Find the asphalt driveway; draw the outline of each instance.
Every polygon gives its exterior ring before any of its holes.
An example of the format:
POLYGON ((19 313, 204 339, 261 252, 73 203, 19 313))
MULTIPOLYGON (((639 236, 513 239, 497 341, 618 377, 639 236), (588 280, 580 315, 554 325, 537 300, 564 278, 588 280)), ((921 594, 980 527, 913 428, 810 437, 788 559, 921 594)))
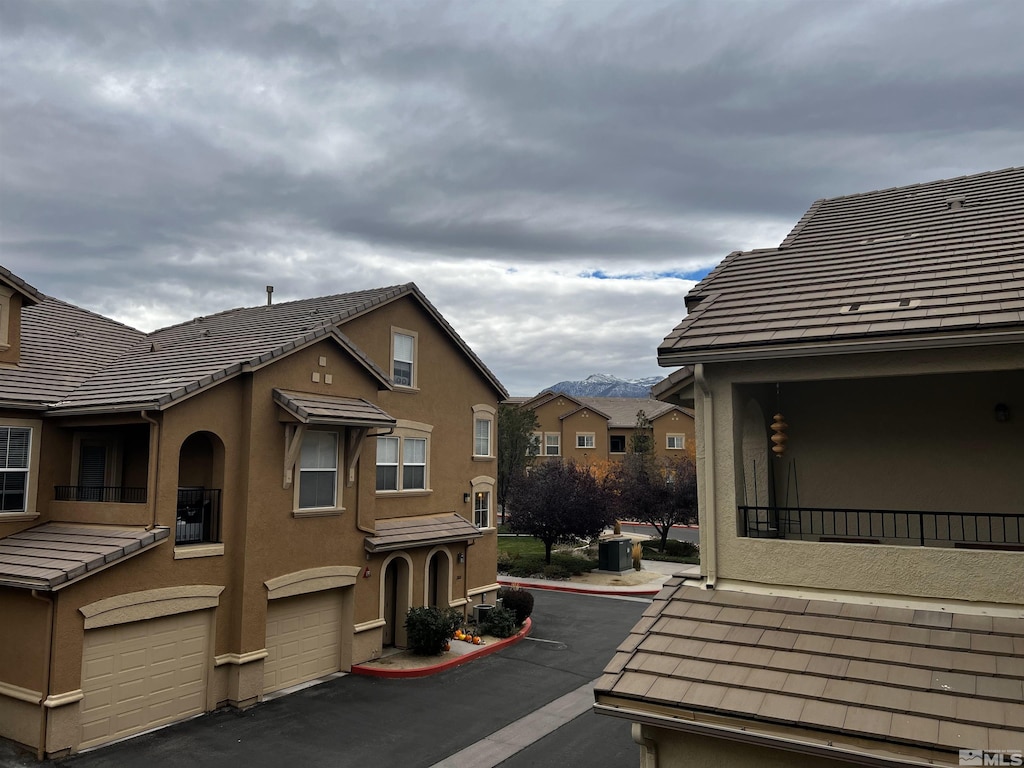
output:
MULTIPOLYGON (((43 765, 89 768, 192 766, 267 768, 282 766, 430 766, 468 747, 598 677, 618 645, 638 619, 649 601, 537 591, 532 637, 487 657, 427 678, 387 680, 350 675, 241 711, 223 710, 85 754, 43 765)), ((638 764, 638 748, 630 739, 629 724, 587 712, 532 744, 505 762, 507 766, 586 765, 596 768, 616 768, 638 764)), ((9 757, 13 765, 37 765, 34 760, 9 757)))

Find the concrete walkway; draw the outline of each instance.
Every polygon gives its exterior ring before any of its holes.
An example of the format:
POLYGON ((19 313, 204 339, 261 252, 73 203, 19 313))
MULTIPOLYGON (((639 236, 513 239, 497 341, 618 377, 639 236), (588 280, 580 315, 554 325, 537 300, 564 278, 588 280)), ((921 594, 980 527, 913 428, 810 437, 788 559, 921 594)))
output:
POLYGON ((654 596, 659 592, 666 581, 676 574, 696 578, 700 573, 700 566, 648 560, 643 560, 641 574, 650 574, 643 583, 628 585, 615 585, 611 578, 603 579, 606 583, 590 583, 579 580, 558 581, 554 580, 499 576, 498 581, 503 585, 515 584, 529 589, 543 589, 585 594, 654 596))

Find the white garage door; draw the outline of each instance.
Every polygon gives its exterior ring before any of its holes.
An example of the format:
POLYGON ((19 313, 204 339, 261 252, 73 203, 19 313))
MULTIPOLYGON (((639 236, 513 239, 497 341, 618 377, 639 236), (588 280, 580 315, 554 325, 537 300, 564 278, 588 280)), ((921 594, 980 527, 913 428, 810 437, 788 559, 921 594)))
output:
POLYGON ((340 667, 341 597, 338 590, 328 590, 309 594, 269 601, 268 605, 266 642, 268 656, 264 662, 264 691, 268 693, 338 671, 340 667))
POLYGON ((81 706, 82 738, 80 748, 90 747, 206 711, 206 671, 208 667, 210 611, 194 611, 182 614, 85 631, 82 685, 84 696, 81 706))

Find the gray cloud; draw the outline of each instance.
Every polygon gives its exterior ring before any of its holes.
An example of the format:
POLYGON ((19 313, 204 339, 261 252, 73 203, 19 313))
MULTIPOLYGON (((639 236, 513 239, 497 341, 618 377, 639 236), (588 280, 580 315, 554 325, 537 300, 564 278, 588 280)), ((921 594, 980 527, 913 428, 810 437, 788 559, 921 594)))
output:
POLYGON ((627 376, 657 375, 654 347, 682 315, 687 281, 668 278, 596 279, 585 275, 700 274, 732 249, 775 245, 814 199, 1020 164, 1024 151, 1024 55, 1018 41, 1024 10, 1015 0, 899 0, 851 3, 807 2, 505 2, 408 0, 380 3, 168 2, 0 3, 0 243, 4 264, 44 291, 145 328, 260 300, 268 282, 282 299, 416 280, 514 393, 531 393, 547 383, 601 371, 627 376))

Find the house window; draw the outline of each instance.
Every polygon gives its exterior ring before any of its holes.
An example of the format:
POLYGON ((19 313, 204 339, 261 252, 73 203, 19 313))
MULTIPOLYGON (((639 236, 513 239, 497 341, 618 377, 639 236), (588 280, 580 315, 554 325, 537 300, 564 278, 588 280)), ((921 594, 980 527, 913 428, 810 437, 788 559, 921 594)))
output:
POLYGON ((544 455, 549 456, 560 456, 560 435, 557 433, 549 433, 545 435, 545 450, 544 455))
MULTIPOLYGON (((428 489, 428 442, 426 437, 401 435, 403 436, 377 437, 376 491, 422 491, 428 489)), ((415 430, 421 434, 430 430, 429 425, 420 425, 426 428, 415 430)))
POLYGON ((626 437, 622 435, 613 435, 609 437, 609 449, 610 453, 626 453, 626 437))
POLYGON ((593 449, 595 444, 595 435, 592 433, 577 433, 576 438, 576 447, 580 449, 593 449))
POLYGON ((29 461, 31 446, 31 428, 22 427, 0 426, 0 512, 24 512, 28 510, 26 505, 29 481, 29 461))
POLYGON ((392 378, 396 385, 407 387, 415 387, 416 336, 412 333, 394 331, 392 338, 393 353, 392 364, 392 378))
POLYGON ((490 437, 491 421, 487 419, 479 419, 475 419, 474 446, 474 456, 490 456, 490 437))
POLYGON ((300 460, 299 489, 299 508, 336 508, 336 497, 338 466, 338 436, 336 432, 316 431, 307 431, 303 438, 300 460))
POLYGON ((477 491, 474 496, 474 523, 479 528, 485 528, 490 527, 490 499, 491 495, 489 491, 477 491))
POLYGON ((667 449, 672 450, 680 450, 685 448, 685 435, 681 434, 675 435, 667 435, 667 449))
POLYGON ((538 432, 533 432, 530 436, 526 454, 528 456, 537 456, 541 454, 542 434, 538 432))

